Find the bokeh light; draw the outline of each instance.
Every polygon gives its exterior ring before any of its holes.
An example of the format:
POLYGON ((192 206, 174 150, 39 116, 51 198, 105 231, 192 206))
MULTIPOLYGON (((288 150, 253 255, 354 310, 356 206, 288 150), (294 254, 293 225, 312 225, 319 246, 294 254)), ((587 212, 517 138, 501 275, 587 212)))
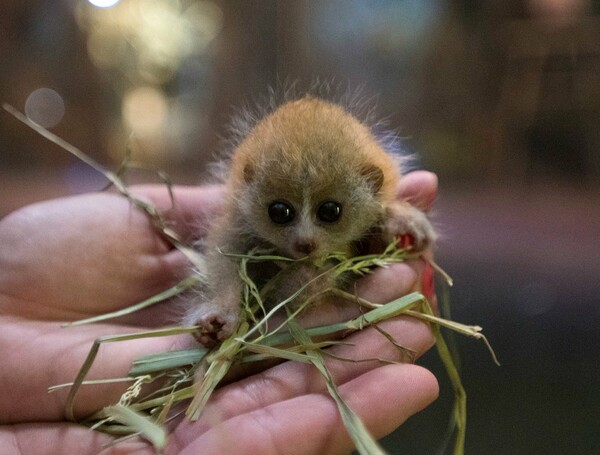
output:
POLYGON ((65 104, 63 98, 56 91, 49 88, 40 88, 33 91, 27 98, 25 104, 25 114, 29 119, 46 128, 51 128, 57 125, 62 119, 65 113, 65 104))
POLYGON ((133 133, 137 137, 142 139, 154 136, 159 136, 163 133, 168 115, 169 108, 167 100, 162 92, 152 87, 145 86, 136 88, 129 92, 124 96, 122 110, 125 124, 133 133))
POLYGON ((108 8, 116 5, 121 0, 88 0, 90 4, 100 8, 108 8))
POLYGON ((185 7, 182 2, 171 0, 128 0, 120 3, 113 8, 106 10, 79 8, 78 19, 81 26, 86 30, 88 37, 87 49, 93 63, 101 69, 113 68, 125 73, 131 80, 154 84, 166 84, 175 77, 179 68, 186 59, 206 53, 209 45, 218 35, 222 27, 223 14, 219 6, 209 1, 200 1, 185 7))
MULTIPOLYGON (((198 101, 209 98, 210 70, 214 62, 215 48, 211 45, 221 33, 224 19, 221 7, 209 0, 192 1, 172 0, 122 0, 110 8, 95 8, 84 2, 77 4, 75 15, 78 24, 87 37, 87 50, 90 60, 112 87, 121 107, 121 121, 111 132, 111 143, 123 144, 132 132, 140 146, 140 152, 154 160, 167 162, 183 159, 198 147, 190 144, 190 138, 199 138, 198 132, 204 115, 204 105, 198 101), (170 128, 164 128, 167 121, 170 128), (182 136, 189 139, 182 142, 182 136)), ((115 155, 123 148, 115 146, 115 155)))

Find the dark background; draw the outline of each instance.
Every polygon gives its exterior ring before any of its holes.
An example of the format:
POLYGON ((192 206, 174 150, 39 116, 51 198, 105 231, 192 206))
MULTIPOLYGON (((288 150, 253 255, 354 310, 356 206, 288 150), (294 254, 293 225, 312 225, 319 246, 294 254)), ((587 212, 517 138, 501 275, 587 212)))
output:
MULTIPOLYGON (((483 326, 503 365, 496 368, 481 343, 456 337, 462 359, 462 375, 469 398, 467 454, 594 454, 600 451, 599 423, 600 219, 600 4, 591 0, 536 0, 484 1, 464 0, 262 1, 122 0, 112 7, 99 8, 84 0, 59 1, 3 0, 0 18, 0 97, 112 169, 118 165, 129 143, 135 160, 167 171, 175 183, 201 184, 234 109, 251 102, 282 81, 300 80, 300 87, 320 78, 376 96, 379 115, 404 138, 404 148, 418 154, 421 166, 440 175, 440 197, 433 216, 442 234, 437 260, 456 280, 450 295, 454 320, 483 326)), ((104 183, 98 175, 6 114, 0 111, 0 216, 38 200, 102 188, 104 183)), ((442 387, 439 401, 384 440, 391 453, 433 454, 440 445, 450 411, 451 391, 433 351, 423 361, 437 372, 442 387)), ((134 173, 133 179, 156 180, 149 174, 134 173)))

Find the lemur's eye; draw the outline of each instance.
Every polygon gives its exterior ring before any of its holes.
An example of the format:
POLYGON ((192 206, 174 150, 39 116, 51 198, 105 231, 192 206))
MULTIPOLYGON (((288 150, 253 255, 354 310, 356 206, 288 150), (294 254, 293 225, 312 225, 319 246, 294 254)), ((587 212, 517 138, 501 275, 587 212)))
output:
POLYGON ((285 224, 289 223, 293 220, 295 216, 295 212, 293 207, 289 204, 285 202, 279 201, 274 201, 269 205, 268 209, 268 213, 270 218, 274 223, 279 224, 285 224))
POLYGON ((333 223, 339 220, 342 210, 342 206, 338 202, 332 201, 326 201, 320 205, 317 211, 317 216, 320 221, 327 223, 333 223))

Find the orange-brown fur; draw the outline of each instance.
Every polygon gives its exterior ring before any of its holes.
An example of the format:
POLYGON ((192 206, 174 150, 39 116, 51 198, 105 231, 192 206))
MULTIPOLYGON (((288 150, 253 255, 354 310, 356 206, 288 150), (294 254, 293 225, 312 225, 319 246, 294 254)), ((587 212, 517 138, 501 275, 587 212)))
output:
MULTIPOLYGON (((357 245, 377 235, 381 243, 388 243, 396 234, 407 232, 414 236, 417 248, 422 248, 432 241, 435 235, 424 214, 406 203, 397 200, 397 188, 401 173, 400 164, 380 146, 370 129, 338 105, 308 96, 285 104, 258 122, 234 151, 227 183, 227 196, 223 216, 215 221, 207 240, 208 298, 191 309, 186 318, 186 322, 202 326, 198 338, 203 344, 210 344, 229 335, 238 321, 241 286, 236 263, 216 250, 242 254, 257 246, 273 249, 278 254, 298 258, 306 256, 317 259, 333 252, 340 252, 350 255, 358 254, 357 245), (273 222, 268 211, 273 201, 283 201, 296 211, 292 221, 284 225, 273 222), (341 207, 341 216, 334 222, 323 222, 318 211, 326 201, 333 201, 341 207)), ((296 264, 286 272, 272 298, 276 301, 289 295, 304 282, 320 274, 323 270, 309 261, 296 264)), ((339 284, 325 279, 314 283, 310 291, 317 292, 339 284)))

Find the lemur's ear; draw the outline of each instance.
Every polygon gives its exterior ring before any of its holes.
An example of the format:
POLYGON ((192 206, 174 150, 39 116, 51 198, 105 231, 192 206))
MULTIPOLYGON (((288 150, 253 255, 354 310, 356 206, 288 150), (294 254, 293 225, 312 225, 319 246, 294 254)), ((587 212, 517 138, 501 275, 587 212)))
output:
POLYGON ((384 174, 382 170, 378 167, 374 165, 370 164, 362 167, 361 170, 361 175, 367 178, 368 182, 370 183, 374 193, 379 192, 383 184, 384 180, 384 174))
POLYGON ((251 183, 254 178, 255 174, 255 170, 253 165, 252 163, 248 163, 244 166, 243 171, 243 177, 245 182, 247 183, 251 183))

